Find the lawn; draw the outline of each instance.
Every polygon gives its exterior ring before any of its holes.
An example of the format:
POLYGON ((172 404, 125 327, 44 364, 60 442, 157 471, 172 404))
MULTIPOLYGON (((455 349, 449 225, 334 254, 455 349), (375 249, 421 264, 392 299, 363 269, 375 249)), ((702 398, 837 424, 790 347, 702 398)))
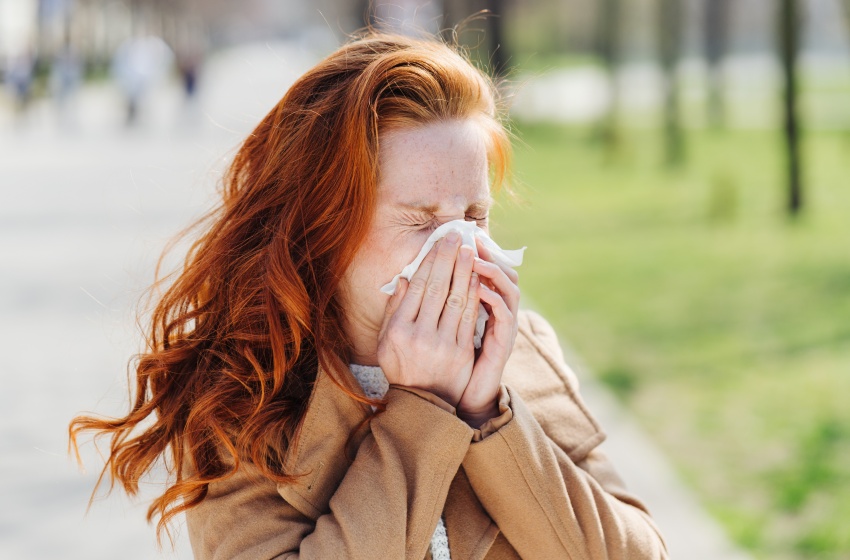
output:
POLYGON ((617 154, 607 155, 585 129, 514 123, 520 141, 516 143, 516 189, 524 201, 518 204, 503 199, 493 215, 493 232, 504 247, 528 245, 520 280, 525 294, 599 377, 623 400, 667 452, 687 480, 736 541, 764 560, 850 558, 850 341, 850 134, 834 132, 810 133, 806 138, 805 213, 793 221, 786 216, 781 145, 778 135, 769 131, 689 132, 686 166, 671 170, 662 166, 661 139, 654 130, 626 130, 617 154))

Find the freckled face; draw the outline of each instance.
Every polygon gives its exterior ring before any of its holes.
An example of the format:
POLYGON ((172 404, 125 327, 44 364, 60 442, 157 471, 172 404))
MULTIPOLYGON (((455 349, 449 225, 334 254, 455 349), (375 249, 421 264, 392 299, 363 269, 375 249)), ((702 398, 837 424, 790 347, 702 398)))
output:
POLYGON ((375 345, 389 296, 380 292, 380 288, 414 259, 434 229, 446 222, 457 219, 475 220, 486 231, 488 214, 491 202, 484 130, 472 120, 453 120, 386 132, 380 137, 377 203, 370 230, 343 278, 341 296, 346 311, 347 329, 354 340, 373 334, 375 345))

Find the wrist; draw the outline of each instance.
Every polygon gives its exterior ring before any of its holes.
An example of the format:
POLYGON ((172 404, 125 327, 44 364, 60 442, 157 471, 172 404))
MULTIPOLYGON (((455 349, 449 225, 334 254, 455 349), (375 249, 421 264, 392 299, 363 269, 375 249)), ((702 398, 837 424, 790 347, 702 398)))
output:
POLYGON ((428 392, 442 400, 453 408, 456 408, 458 404, 458 398, 451 395, 447 392, 439 388, 417 384, 399 384, 414 389, 428 392))
POLYGON ((457 413, 458 417, 465 421, 468 425, 474 429, 477 429, 486 422, 491 419, 499 416, 499 410, 497 401, 495 399, 490 405, 479 411, 471 411, 458 409, 457 413))

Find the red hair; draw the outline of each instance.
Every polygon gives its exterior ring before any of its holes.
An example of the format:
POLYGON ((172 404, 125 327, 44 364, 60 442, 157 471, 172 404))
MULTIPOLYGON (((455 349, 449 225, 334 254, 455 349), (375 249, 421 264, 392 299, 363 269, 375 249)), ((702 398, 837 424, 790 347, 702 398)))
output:
POLYGON ((345 388, 338 376, 348 362, 351 347, 341 326, 343 312, 337 298, 340 279, 369 228, 376 197, 379 134, 389 129, 452 119, 476 119, 487 132, 489 162, 496 186, 505 178, 510 150, 509 137, 499 121, 494 84, 454 49, 438 41, 372 33, 341 47, 301 77, 244 141, 224 177, 221 204, 198 223, 207 229, 188 252, 183 268, 153 307, 145 351, 137 356, 130 410, 124 418, 108 419, 85 415, 74 418, 69 427, 70 443, 76 451, 78 434, 89 430, 111 439, 109 455, 98 482, 108 473, 113 488, 117 480, 129 495, 137 494, 139 482, 158 459, 164 458, 174 480, 148 509, 148 521, 158 516, 157 535, 173 516, 200 503, 210 483, 226 479, 243 460, 253 463, 263 475, 278 482, 291 482, 296 474, 284 472, 284 455, 295 441, 320 363, 343 391, 362 402, 371 402, 345 388))

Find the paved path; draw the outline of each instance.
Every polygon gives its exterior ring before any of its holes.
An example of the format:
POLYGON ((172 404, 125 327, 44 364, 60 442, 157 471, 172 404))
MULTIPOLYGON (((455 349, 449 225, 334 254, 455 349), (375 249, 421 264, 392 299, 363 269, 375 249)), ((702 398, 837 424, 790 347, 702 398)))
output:
MULTIPOLYGON (((7 117, 0 117, 0 348, 2 357, 0 402, 0 491, 5 507, 0 508, 0 558, 134 559, 191 557, 184 531, 177 535, 175 551, 158 552, 144 520, 146 500, 162 491, 157 485, 145 485, 141 501, 131 502, 120 494, 96 501, 86 518, 86 503, 97 474, 98 459, 90 445, 82 450, 89 472, 83 476, 66 454, 66 427, 70 418, 83 409, 116 414, 125 408, 127 359, 137 348, 133 319, 135 302, 151 280, 152 268, 166 240, 208 206, 226 154, 309 64, 310 57, 292 46, 268 45, 259 48, 234 51, 219 59, 208 75, 199 107, 184 106, 176 87, 161 87, 144 111, 145 124, 136 130, 123 130, 120 99, 108 85, 87 89, 78 99, 75 116, 59 128, 50 105, 36 105, 25 124, 16 129, 7 117)), ((741 558, 729 551, 722 535, 680 484, 650 441, 603 391, 584 378, 585 394, 610 435, 607 447, 630 484, 648 502, 666 532, 675 558, 724 560, 741 558)))
POLYGON ((121 99, 110 85, 89 87, 78 97, 74 113, 59 126, 53 106, 37 102, 24 122, 13 123, 0 101, 0 354, 3 358, 0 374, 0 440, 4 444, 0 457, 0 559, 109 559, 192 558, 184 533, 177 536, 177 551, 157 553, 152 532, 145 523, 145 502, 162 491, 158 486, 147 484, 138 503, 129 502, 121 493, 96 501, 86 518, 86 504, 97 477, 99 459, 89 444, 82 452, 89 473, 82 475, 66 454, 68 420, 84 409, 116 415, 126 407, 126 367, 138 340, 134 325, 134 309, 143 289, 152 281, 153 267, 166 241, 210 205, 225 157, 307 66, 307 55, 290 46, 267 45, 233 51, 219 58, 202 84, 200 106, 185 106, 178 88, 163 84, 143 110, 143 125, 134 130, 124 129, 121 99))

